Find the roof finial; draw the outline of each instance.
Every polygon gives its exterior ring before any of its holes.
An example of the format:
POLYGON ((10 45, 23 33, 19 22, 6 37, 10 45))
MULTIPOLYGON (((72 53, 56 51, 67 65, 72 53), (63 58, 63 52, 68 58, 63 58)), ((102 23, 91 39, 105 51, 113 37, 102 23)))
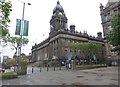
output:
POLYGON ((57 2, 57 4, 60 4, 59 0, 57 2))
POLYGON ((103 9, 104 7, 101 2, 100 4, 100 9, 103 9))

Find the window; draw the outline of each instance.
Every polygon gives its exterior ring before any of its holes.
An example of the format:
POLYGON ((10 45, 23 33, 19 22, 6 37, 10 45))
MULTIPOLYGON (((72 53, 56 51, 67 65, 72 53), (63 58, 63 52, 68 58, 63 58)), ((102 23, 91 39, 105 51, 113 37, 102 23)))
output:
POLYGON ((108 26, 108 32, 109 34, 112 29, 111 26, 108 26))
POLYGON ((110 13, 108 13, 107 17, 107 21, 111 19, 110 13))
POLYGON ((116 10, 115 8, 114 13, 117 13, 117 9, 116 10))
POLYGON ((118 9, 118 13, 120 13, 120 6, 118 9))
POLYGON ((112 28, 112 27, 110 26, 108 27, 111 32, 112 28))
POLYGON ((70 42, 70 40, 66 40, 69 42, 70 42))
POLYGON ((103 17, 104 21, 107 21, 107 15, 104 15, 104 19, 103 17))

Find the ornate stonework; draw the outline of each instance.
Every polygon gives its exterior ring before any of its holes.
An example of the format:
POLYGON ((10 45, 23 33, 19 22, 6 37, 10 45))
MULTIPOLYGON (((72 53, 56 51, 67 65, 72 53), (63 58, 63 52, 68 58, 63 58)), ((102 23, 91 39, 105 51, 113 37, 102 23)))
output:
MULTIPOLYGON (((98 44, 102 44, 104 49, 104 42, 102 37, 102 33, 100 32, 98 33, 98 37, 94 37, 90 36, 85 32, 84 33, 78 32, 75 30, 75 25, 70 25, 70 29, 68 29, 67 24, 68 19, 67 18, 62 7, 58 1, 57 4, 53 11, 53 14, 50 21, 50 30, 49 37, 47 39, 40 43, 35 45, 35 46, 32 47, 32 60, 35 61, 41 60, 56 59, 65 59, 66 57, 67 52, 70 51, 70 50, 66 48, 65 44, 68 42, 77 42, 75 43, 84 42, 93 42, 98 44)), ((98 56, 100 56, 97 58, 104 58, 104 50, 101 50, 98 56)))
POLYGON ((101 14, 100 12, 102 23, 104 37, 104 41, 106 50, 106 56, 109 60, 109 58, 113 58, 116 54, 114 52, 112 53, 111 51, 112 47, 108 41, 106 37, 107 37, 112 28, 111 27, 111 19, 113 15, 118 14, 119 11, 120 13, 120 1, 118 0, 109 0, 105 7, 101 4, 100 5, 100 10, 101 14))

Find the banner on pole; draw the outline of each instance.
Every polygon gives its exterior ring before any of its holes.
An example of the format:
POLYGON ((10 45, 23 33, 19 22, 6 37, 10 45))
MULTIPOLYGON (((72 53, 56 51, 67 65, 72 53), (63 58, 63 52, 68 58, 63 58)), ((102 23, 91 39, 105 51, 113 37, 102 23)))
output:
POLYGON ((25 20, 24 21, 24 27, 23 36, 28 36, 28 31, 29 25, 29 21, 25 20))
POLYGON ((16 19, 16 28, 15 35, 20 35, 21 25, 21 19, 16 19))
MULTIPOLYGON (((21 31, 21 24, 22 20, 20 19, 16 19, 16 28, 15 35, 20 35, 21 31)), ((25 20, 24 19, 24 23, 23 26, 24 24, 23 28, 23 32, 22 36, 28 36, 28 31, 29 25, 29 21, 25 20)))

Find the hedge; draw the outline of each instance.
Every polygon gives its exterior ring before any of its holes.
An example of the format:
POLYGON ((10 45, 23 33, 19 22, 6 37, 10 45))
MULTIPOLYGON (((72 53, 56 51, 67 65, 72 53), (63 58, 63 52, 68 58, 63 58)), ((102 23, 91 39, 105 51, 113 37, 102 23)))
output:
POLYGON ((13 72, 7 72, 0 74, 0 79, 10 79, 17 78, 18 77, 17 73, 12 71, 13 72))
POLYGON ((77 66, 77 69, 83 70, 86 69, 91 69, 98 68, 107 67, 99 64, 97 65, 83 65, 77 66))

